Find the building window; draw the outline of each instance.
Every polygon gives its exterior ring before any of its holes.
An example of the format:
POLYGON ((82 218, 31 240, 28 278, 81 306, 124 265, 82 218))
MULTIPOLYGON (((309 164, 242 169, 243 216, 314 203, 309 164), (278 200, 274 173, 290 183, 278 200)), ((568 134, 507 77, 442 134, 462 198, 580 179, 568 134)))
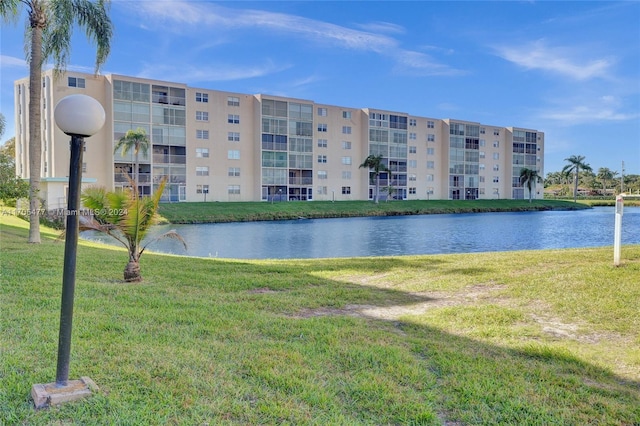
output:
POLYGON ((196 121, 208 121, 209 118, 208 113, 209 112, 203 111, 196 111, 196 121))
POLYGON ((352 163, 352 158, 349 156, 344 156, 346 157, 342 157, 342 164, 345 165, 351 165, 352 163))
POLYGON ((479 170, 485 170, 485 165, 484 163, 480 163, 479 166, 479 170))
POLYGON ((237 97, 235 97, 229 96, 227 102, 228 106, 240 107, 240 99, 237 97))
POLYGON ((317 194, 320 195, 327 195, 327 187, 325 186, 318 186, 316 190, 317 194))
POLYGON ((318 147, 321 148, 327 148, 327 139, 318 139, 318 147))
POLYGON ((493 133, 495 137, 496 136, 499 136, 500 134, 499 129, 494 129, 493 133))
POLYGON ((493 142, 493 147, 495 148, 499 148, 499 141, 495 140, 493 142))
POLYGON ((499 171, 499 165, 497 164, 496 163, 493 167, 493 171, 499 171))
POLYGON ((427 148, 427 155, 435 155, 435 148, 427 148))
POLYGON ((209 193, 209 185, 196 185, 196 193, 199 194, 205 194, 209 193))
POLYGON ((318 132, 327 132, 327 124, 318 123, 318 132))
POLYGON ((320 163, 327 163, 327 156, 325 155, 318 155, 317 158, 317 162, 320 163))
POLYGON ((352 143, 349 141, 343 141, 342 144, 342 148, 345 150, 350 150, 352 147, 352 143))
POLYGON ((199 158, 208 158, 209 156, 209 149, 207 148, 196 148, 196 157, 199 158))
POLYGON ((71 87, 81 88, 85 88, 85 80, 84 78, 72 77, 68 77, 68 86, 71 87))
POLYGON ((240 118, 239 120, 239 115, 229 114, 228 117, 228 123, 233 124, 239 124, 240 118))
POLYGON ((87 164, 88 163, 84 162, 82 164, 82 169, 83 173, 87 171, 87 164))
POLYGON ((433 161, 427 161, 427 169, 434 169, 435 167, 435 162, 433 161))
POLYGON ((499 158, 499 153, 493 153, 493 158, 494 160, 498 160, 499 158))
POLYGON ((208 93, 196 92, 195 95, 196 102, 208 103, 208 93))
POLYGON ((430 142, 434 142, 435 140, 435 135, 433 134, 428 134, 427 137, 427 141, 430 142))
POLYGON ((433 128, 435 127, 435 123, 432 121, 427 121, 427 128, 433 128))
POLYGON ((417 168, 417 160, 408 160, 407 164, 409 168, 417 168))
POLYGON ((480 159, 484 159, 485 157, 485 152, 483 151, 479 151, 479 157, 480 159))
POLYGON ((352 129, 351 126, 343 126, 342 129, 342 133, 345 134, 350 134, 352 133, 352 129))
POLYGON ((240 185, 228 185, 227 190, 228 190, 228 194, 233 195, 240 195, 240 185))
POLYGON ((410 182, 411 181, 417 181, 417 176, 414 174, 410 174, 408 178, 410 182))
POLYGON ((228 176, 233 177, 240 177, 240 168, 236 167, 230 167, 228 170, 228 176))
POLYGON ((412 140, 416 140, 417 138, 417 134, 413 132, 410 132, 409 135, 409 139, 412 140))
POLYGON ((239 142, 240 140, 240 133, 238 132, 228 132, 228 141, 233 142, 239 142))
POLYGON ((240 159, 240 151, 238 150, 229 150, 228 153, 228 159, 232 159, 236 160, 240 159))
POLYGON ((485 176, 479 176, 479 183, 485 183, 485 176))
POLYGON ((499 183, 499 176, 493 176, 493 183, 499 183))
POLYGON ((434 175, 432 174, 427 174, 426 176, 426 180, 430 182, 433 181, 434 181, 434 175))
POLYGON ((352 176, 351 171, 342 171, 342 179, 349 180, 350 180, 352 176))
POLYGON ((326 117, 328 113, 327 108, 319 107, 317 109, 317 115, 319 116, 326 117))
POLYGON ((209 131, 207 130, 196 130, 196 138, 199 139, 209 139, 209 131))
POLYGON ((480 134, 485 134, 486 131, 484 127, 480 127, 480 134))
POLYGON ((480 147, 484 147, 486 146, 486 142, 485 139, 480 139, 479 141, 479 145, 480 147))
POLYGON ((417 147, 415 146, 409 146, 409 153, 412 154, 416 154, 417 152, 417 147))
POLYGON ((409 119, 409 126, 414 126, 414 128, 417 124, 417 123, 416 119, 409 119))
POLYGON ((415 195, 416 193, 416 188, 414 187, 409 187, 409 194, 411 195, 415 195))
POLYGON ((196 168, 196 176, 208 176, 209 174, 209 167, 207 166, 199 166, 197 167, 196 168))
POLYGON ((327 171, 318 171, 317 176, 318 174, 318 179, 327 179, 327 171))
POLYGON ((343 195, 347 195, 351 194, 351 187, 349 186, 343 186, 342 189, 342 193, 343 195))
POLYGON ((342 115, 343 119, 350 119, 352 118, 352 114, 351 111, 342 111, 342 115))

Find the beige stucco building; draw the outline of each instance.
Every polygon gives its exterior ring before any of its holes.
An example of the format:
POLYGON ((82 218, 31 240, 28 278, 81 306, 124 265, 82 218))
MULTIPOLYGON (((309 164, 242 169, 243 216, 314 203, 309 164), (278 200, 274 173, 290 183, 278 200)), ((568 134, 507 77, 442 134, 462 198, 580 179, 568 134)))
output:
MULTIPOLYGON (((163 199, 168 202, 195 201, 365 200, 373 198, 375 188, 366 169, 358 167, 369 154, 381 155, 390 172, 381 174, 382 199, 388 196, 387 186, 393 188, 390 195, 397 199, 467 199, 528 198, 528 191, 518 182, 522 167, 536 170, 543 177, 544 134, 536 130, 485 124, 463 120, 420 117, 403 112, 319 104, 314 101, 261 94, 253 95, 190 87, 185 84, 111 74, 102 76, 72 72, 56 78, 51 70, 43 73, 42 155, 42 196, 48 208, 64 208, 69 166, 69 138, 58 129, 53 120, 54 107, 59 100, 68 95, 82 93, 97 99, 106 110, 106 124, 99 133, 87 139, 83 162, 83 185, 101 185, 113 190, 129 185, 135 159, 114 151, 115 142, 130 129, 143 128, 150 137, 151 147, 147 155, 139 157, 139 183, 142 194, 150 194, 161 179, 169 179, 163 199)), ((15 82, 16 167, 20 176, 28 178, 28 77, 15 82)), ((538 186, 532 197, 542 198, 542 187, 538 186)))

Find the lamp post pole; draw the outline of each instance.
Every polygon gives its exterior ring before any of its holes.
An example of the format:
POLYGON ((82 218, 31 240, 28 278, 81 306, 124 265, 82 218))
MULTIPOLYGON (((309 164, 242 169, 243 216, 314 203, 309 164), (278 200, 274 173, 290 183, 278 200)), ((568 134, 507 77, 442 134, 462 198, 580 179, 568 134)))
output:
POLYGON ((68 96, 60 100, 55 108, 54 114, 55 122, 62 131, 71 137, 68 197, 66 216, 66 229, 62 287, 56 379, 54 383, 33 385, 31 394, 36 409, 72 401, 91 395, 92 390, 97 388, 89 377, 83 377, 70 383, 69 379, 69 367, 71 347, 72 322, 76 271, 77 246, 79 230, 80 198, 82 175, 82 160, 84 148, 84 138, 96 134, 105 123, 105 111, 98 101, 88 96, 78 94, 68 96))
POLYGON ((66 386, 68 382, 74 296, 76 269, 77 245, 79 230, 80 189, 82 176, 82 162, 84 142, 84 136, 71 135, 70 149, 71 151, 69 177, 68 204, 66 215, 66 227, 64 261, 61 305, 56 382, 56 386, 66 386))

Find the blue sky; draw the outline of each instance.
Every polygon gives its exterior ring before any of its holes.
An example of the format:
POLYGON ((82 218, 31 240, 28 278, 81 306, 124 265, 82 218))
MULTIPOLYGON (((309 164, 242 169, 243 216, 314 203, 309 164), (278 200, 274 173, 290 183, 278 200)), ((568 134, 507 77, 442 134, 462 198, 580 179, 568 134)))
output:
MULTIPOLYGON (((115 28, 112 52, 101 72, 183 82, 191 86, 253 94, 260 93, 300 98, 333 105, 379 108, 429 117, 478 121, 488 125, 526 127, 546 132, 545 172, 560 171, 569 155, 583 155, 596 172, 601 166, 620 172, 624 160, 626 174, 640 174, 640 2, 552 2, 548 1, 496 2, 305 1, 221 2, 199 1, 111 1, 111 15, 115 28)), ((8 122, 2 141, 13 136, 13 80, 29 75, 23 48, 24 15, 16 25, 2 24, 0 106, 8 122)), ((82 33, 76 31, 69 68, 92 73, 95 54, 82 33)))

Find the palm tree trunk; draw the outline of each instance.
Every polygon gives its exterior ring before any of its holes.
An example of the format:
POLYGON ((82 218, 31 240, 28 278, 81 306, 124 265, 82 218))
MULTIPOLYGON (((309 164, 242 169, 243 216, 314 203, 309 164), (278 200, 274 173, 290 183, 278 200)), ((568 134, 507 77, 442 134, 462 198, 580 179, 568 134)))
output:
POLYGON ((578 181, 579 171, 579 170, 577 167, 576 170, 574 181, 574 203, 577 202, 578 181))
POLYGON ((124 270, 124 282, 138 282, 142 281, 140 266, 138 261, 130 259, 124 270))
POLYGON ((41 175, 41 110, 42 76, 41 64, 42 60, 42 25, 44 25, 44 17, 39 16, 38 11, 34 11, 34 16, 30 18, 31 32, 30 62, 29 113, 29 143, 28 147, 29 161, 29 230, 28 243, 40 243, 39 213, 40 205, 39 195, 41 175))
POLYGON ((139 178, 138 174, 139 168, 139 162, 138 155, 137 151, 135 155, 134 176, 134 186, 135 184, 134 194, 138 197, 140 196, 138 188, 139 186, 138 180, 139 178))
POLYGON ((378 204, 379 200, 379 174, 377 174, 376 176, 376 180, 375 197, 375 203, 378 204))

